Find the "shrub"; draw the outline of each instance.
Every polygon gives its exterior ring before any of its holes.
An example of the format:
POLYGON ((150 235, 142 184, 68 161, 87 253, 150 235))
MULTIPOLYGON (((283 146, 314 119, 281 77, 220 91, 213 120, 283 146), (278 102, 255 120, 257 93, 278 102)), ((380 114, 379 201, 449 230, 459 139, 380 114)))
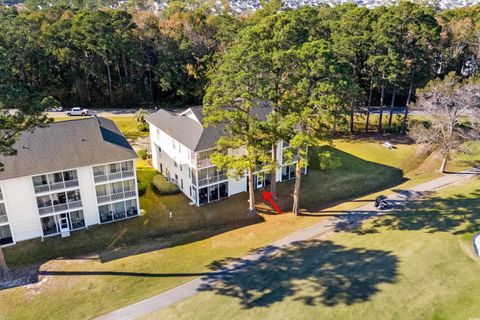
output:
POLYGON ((148 185, 148 181, 141 181, 139 180, 137 184, 138 190, 138 195, 141 196, 146 192, 148 185))
POLYGON ((156 190, 161 194, 175 194, 179 192, 179 190, 178 186, 172 183, 167 181, 161 174, 159 174, 153 177, 153 184, 156 190))
POLYGON ((149 132, 149 127, 148 123, 141 123, 137 125, 137 129, 142 132, 149 132))
POLYGON ((137 153, 140 158, 144 160, 146 160, 148 155, 147 152, 147 150, 138 150, 137 153))

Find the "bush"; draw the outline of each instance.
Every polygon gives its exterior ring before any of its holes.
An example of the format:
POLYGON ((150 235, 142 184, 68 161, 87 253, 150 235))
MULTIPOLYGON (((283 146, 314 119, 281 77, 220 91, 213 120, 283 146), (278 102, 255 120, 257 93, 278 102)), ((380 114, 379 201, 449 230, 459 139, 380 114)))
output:
POLYGON ((149 127, 148 123, 141 123, 137 125, 137 129, 141 132, 149 132, 149 127))
POLYGON ((146 192, 148 185, 148 181, 140 181, 140 179, 137 183, 138 191, 138 195, 141 196, 146 192))
POLYGON ((148 155, 147 152, 147 150, 139 150, 137 153, 139 157, 143 160, 146 160, 148 155))
POLYGON ((179 192, 179 190, 178 186, 172 183, 167 181, 161 174, 159 174, 153 177, 153 184, 156 190, 161 194, 175 194, 179 192))

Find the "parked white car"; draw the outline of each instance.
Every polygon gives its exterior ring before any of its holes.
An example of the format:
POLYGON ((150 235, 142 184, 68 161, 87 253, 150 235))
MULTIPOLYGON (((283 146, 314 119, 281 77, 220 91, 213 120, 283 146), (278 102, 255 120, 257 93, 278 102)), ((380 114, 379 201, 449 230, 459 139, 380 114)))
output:
POLYGON ((87 116, 91 115, 88 109, 86 109, 78 107, 75 107, 65 113, 69 116, 87 116))

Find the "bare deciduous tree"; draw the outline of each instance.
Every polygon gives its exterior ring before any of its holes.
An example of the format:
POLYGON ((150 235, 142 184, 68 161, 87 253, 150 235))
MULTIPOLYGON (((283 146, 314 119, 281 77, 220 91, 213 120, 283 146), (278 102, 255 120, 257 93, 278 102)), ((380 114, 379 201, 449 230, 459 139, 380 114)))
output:
POLYGON ((443 159, 440 170, 443 174, 451 152, 455 150, 464 151, 465 142, 473 140, 478 138, 480 126, 478 120, 480 109, 480 82, 471 79, 463 81, 453 74, 449 74, 443 80, 439 79, 434 80, 427 84, 427 86, 418 93, 418 98, 415 108, 424 111, 428 117, 428 124, 424 123, 414 125, 410 131, 410 135, 416 142, 429 144, 441 152, 443 159))

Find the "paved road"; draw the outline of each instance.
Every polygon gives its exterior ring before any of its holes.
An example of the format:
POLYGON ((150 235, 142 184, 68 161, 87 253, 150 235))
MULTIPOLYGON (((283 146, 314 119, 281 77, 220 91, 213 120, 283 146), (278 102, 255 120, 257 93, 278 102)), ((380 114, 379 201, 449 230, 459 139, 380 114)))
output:
MULTIPOLYGON (((216 281, 275 255, 289 247, 296 242, 317 238, 321 238, 336 230, 351 226, 356 226, 361 221, 370 217, 381 214, 389 211, 377 211, 373 203, 369 203, 353 211, 346 212, 340 215, 318 223, 312 226, 285 237, 240 259, 240 261, 229 265, 219 271, 209 273, 208 275, 191 281, 160 294, 112 312, 97 318, 97 320, 127 320, 137 319, 152 313, 158 310, 188 298, 196 294, 203 285, 216 281)), ((474 171, 457 174, 450 174, 423 184, 417 186, 408 190, 400 190, 388 197, 388 201, 395 207, 403 205, 407 202, 420 196, 443 187, 469 179, 479 174, 479 169, 474 171)))

